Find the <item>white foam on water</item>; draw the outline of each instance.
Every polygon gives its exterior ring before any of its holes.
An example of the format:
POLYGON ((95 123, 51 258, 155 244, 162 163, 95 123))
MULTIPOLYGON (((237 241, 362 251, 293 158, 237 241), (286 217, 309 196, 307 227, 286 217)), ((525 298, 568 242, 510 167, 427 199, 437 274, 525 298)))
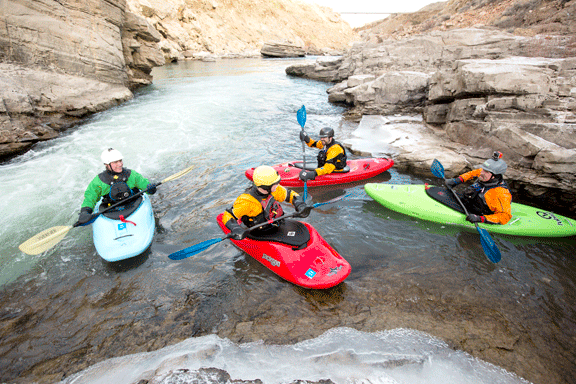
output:
POLYGON ((202 368, 216 368, 224 370, 230 374, 232 380, 261 380, 265 383, 288 383, 300 380, 316 381, 329 379, 336 383, 378 383, 393 384, 400 383, 421 384, 512 384, 529 382, 503 369, 475 358, 464 352, 451 349, 446 343, 422 332, 406 329, 400 329, 371 333, 358 331, 350 328, 333 328, 319 337, 291 345, 267 345, 261 342, 238 344, 214 335, 192 338, 157 351, 125 356, 104 361, 89 368, 61 382, 61 384, 102 384, 116 382, 131 383, 154 378, 154 383, 195 383, 193 374, 178 370, 196 371, 202 368))

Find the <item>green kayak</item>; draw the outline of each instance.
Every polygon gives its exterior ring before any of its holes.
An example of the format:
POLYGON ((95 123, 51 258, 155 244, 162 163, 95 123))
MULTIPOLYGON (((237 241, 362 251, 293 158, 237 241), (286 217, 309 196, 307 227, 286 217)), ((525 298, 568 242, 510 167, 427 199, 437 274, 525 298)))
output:
MULTIPOLYGON (((394 211, 425 220, 443 224, 474 228, 474 224, 466 221, 464 214, 448 206, 450 202, 441 202, 429 196, 424 185, 401 185, 366 183, 365 192, 377 202, 394 211)), ((576 235, 576 221, 572 219, 541 209, 513 202, 511 208, 513 217, 506 225, 486 224, 478 225, 490 232, 511 235, 541 237, 563 237, 576 235)), ((443 190, 447 193, 438 193, 446 198, 451 193, 443 188, 433 187, 439 190, 443 190)))

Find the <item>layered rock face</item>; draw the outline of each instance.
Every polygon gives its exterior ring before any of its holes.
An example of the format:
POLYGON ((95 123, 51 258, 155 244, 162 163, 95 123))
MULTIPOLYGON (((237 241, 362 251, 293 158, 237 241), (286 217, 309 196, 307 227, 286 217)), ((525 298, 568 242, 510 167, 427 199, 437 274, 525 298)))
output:
POLYGON ((270 1, 266 0, 127 0, 131 11, 143 17, 162 34, 160 45, 167 61, 177 61, 185 58, 212 59, 216 57, 242 57, 259 56, 264 43, 273 41, 284 42, 297 47, 309 54, 340 54, 349 48, 349 42, 360 39, 356 32, 334 12, 329 8, 299 1, 283 0, 270 1))
MULTIPOLYGON (((420 115, 418 135, 427 135, 425 140, 397 143, 393 151, 396 166, 428 174, 433 157, 443 158, 449 174, 456 175, 478 164, 494 150, 502 151, 509 166, 506 176, 516 191, 521 190, 550 204, 560 204, 574 213, 576 185, 576 58, 545 58, 547 53, 554 51, 571 37, 553 36, 522 37, 499 31, 478 28, 435 32, 399 40, 389 40, 376 44, 368 42, 357 44, 343 58, 318 60, 315 64, 291 66, 285 71, 289 74, 338 83, 328 91, 330 101, 353 105, 350 116, 373 115, 391 116, 395 114, 420 115)), ((402 130, 402 123, 382 119, 380 132, 402 130)), ((352 140, 352 149, 363 151, 362 141, 352 140)), ((411 120, 405 134, 413 135, 415 122, 411 120)), ((389 134, 391 139, 398 138, 396 134, 389 134)))
POLYGON ((49 1, 45 0, 6 0, 1 3, 2 11, 0 18, 0 112, 0 159, 22 152, 38 141, 57 137, 60 131, 69 127, 90 114, 107 109, 132 97, 131 89, 152 82, 150 72, 153 67, 164 64, 164 58, 157 46, 161 36, 145 19, 126 11, 126 0, 49 1))

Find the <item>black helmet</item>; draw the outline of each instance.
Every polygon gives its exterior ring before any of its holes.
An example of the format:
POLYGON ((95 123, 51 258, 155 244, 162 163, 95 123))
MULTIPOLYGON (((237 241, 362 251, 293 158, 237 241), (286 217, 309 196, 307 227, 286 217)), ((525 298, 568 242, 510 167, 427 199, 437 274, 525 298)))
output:
POLYGON ((326 127, 321 129, 319 134, 320 138, 329 138, 334 136, 334 131, 332 128, 326 127))

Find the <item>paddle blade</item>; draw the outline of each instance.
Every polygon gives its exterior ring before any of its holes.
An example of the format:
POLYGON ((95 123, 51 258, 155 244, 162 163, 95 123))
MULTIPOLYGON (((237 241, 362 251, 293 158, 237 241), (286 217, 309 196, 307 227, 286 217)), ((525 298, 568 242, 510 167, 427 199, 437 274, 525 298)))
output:
POLYGON ((303 129, 306 121, 306 110, 304 104, 297 112, 297 121, 303 129))
POLYGON ((214 238, 216 239, 211 239, 194 245, 176 252, 169 255, 168 257, 172 260, 181 260, 190 257, 199 253, 207 249, 213 245, 220 242, 227 238, 214 238))
POLYGON ((196 165, 193 165, 179 172, 168 177, 161 181, 161 183, 165 183, 179 178, 190 172, 195 166, 196 165))
POLYGON ((445 178, 445 174, 444 169, 441 163, 436 159, 434 159, 431 168, 432 174, 436 177, 443 179, 445 178))
POLYGON ((476 225, 476 227, 480 235, 481 244, 485 253, 490 261, 494 263, 498 263, 501 259, 501 252, 495 244, 492 238, 486 230, 476 225))
POLYGON ((43 231, 34 236, 23 243, 18 247, 21 251, 29 255, 37 255, 51 248, 61 241, 72 227, 70 226, 56 226, 43 231))

